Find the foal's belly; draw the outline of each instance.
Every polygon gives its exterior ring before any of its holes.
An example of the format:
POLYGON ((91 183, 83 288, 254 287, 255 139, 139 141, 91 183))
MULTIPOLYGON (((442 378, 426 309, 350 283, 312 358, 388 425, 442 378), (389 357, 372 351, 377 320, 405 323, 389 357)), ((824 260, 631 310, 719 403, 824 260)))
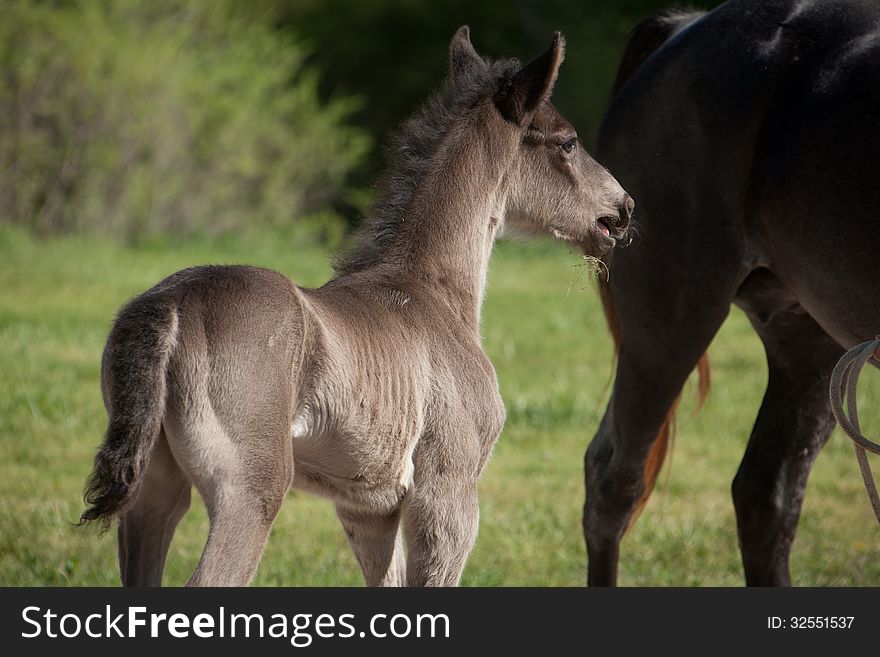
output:
POLYGON ((387 513, 397 508, 413 482, 414 469, 412 457, 417 441, 415 437, 406 440, 394 440, 394 433, 381 435, 353 434, 340 431, 314 431, 298 432, 294 429, 292 436, 294 471, 291 488, 301 490, 330 499, 339 504, 373 513, 387 513))
POLYGON ((333 501, 348 508, 376 514, 388 514, 397 509, 411 486, 411 477, 409 482, 383 480, 375 481, 364 479, 335 477, 313 468, 307 463, 294 461, 294 477, 290 489, 301 490, 333 501))

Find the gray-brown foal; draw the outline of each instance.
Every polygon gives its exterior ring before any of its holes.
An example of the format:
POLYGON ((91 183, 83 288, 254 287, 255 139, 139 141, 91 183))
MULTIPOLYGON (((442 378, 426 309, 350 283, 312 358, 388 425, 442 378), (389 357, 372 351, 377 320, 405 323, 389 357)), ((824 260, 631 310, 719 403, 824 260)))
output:
POLYGON ((583 151, 571 126, 548 102, 565 49, 558 33, 548 51, 523 69, 512 59, 491 63, 474 52, 467 28, 460 28, 450 45, 450 75, 443 88, 404 126, 389 150, 392 161, 385 192, 353 248, 338 262, 336 278, 319 289, 301 289, 276 272, 241 266, 204 266, 178 272, 130 302, 119 314, 104 351, 101 383, 110 423, 87 488, 85 521, 119 519, 119 562, 124 585, 159 585, 174 528, 189 507, 191 486, 197 486, 211 518, 208 540, 190 585, 245 585, 253 578, 276 513, 291 486, 331 498, 369 585, 456 585, 476 536, 478 524, 477 480, 505 420, 495 372, 480 345, 479 318, 490 254, 497 231, 504 224, 559 237, 594 255, 607 251, 627 229, 633 203, 610 174, 583 151))

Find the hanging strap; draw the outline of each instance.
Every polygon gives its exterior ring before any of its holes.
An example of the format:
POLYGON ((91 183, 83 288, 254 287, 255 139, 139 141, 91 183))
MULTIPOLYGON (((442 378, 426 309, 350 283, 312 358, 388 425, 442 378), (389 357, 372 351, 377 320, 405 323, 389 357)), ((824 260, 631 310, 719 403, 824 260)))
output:
POLYGON ((832 374, 830 386, 830 401, 833 414, 843 431, 852 439, 861 474, 875 515, 880 524, 880 496, 872 474, 866 451, 880 455, 880 445, 871 441, 862 434, 858 418, 856 394, 858 379, 866 363, 872 359, 880 364, 880 335, 874 340, 862 343, 847 352, 836 365, 832 374))

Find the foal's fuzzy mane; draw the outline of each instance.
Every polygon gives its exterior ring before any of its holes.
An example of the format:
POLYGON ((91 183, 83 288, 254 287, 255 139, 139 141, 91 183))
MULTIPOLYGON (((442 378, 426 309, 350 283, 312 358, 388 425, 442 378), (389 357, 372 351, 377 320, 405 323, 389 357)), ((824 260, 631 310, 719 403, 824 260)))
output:
POLYGON ((380 182, 380 193, 368 217, 364 218, 353 239, 352 245, 334 260, 335 278, 366 269, 379 263, 400 234, 399 228, 402 223, 413 218, 406 216, 407 207, 420 182, 430 168, 435 165, 434 156, 449 131, 474 108, 482 98, 494 93, 519 70, 520 63, 514 59, 492 61, 484 57, 485 67, 474 66, 468 71, 456 76, 455 82, 450 75, 427 101, 391 135, 385 149, 386 171, 380 182))

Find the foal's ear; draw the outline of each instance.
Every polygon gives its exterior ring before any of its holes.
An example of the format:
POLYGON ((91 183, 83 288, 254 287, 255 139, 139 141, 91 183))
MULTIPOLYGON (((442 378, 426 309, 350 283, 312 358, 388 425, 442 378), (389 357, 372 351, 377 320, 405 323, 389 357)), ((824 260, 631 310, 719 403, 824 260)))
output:
POLYGON ((515 123, 522 124, 528 115, 535 111, 541 103, 550 98, 557 78, 559 68, 564 58, 565 40, 560 32, 555 32, 550 48, 546 52, 518 71, 496 97, 496 104, 504 116, 515 123))
POLYGON ((450 69, 450 75, 456 84, 464 80, 476 67, 483 68, 487 65, 477 53, 471 43, 469 27, 465 25, 459 28, 454 35, 449 47, 450 69))

